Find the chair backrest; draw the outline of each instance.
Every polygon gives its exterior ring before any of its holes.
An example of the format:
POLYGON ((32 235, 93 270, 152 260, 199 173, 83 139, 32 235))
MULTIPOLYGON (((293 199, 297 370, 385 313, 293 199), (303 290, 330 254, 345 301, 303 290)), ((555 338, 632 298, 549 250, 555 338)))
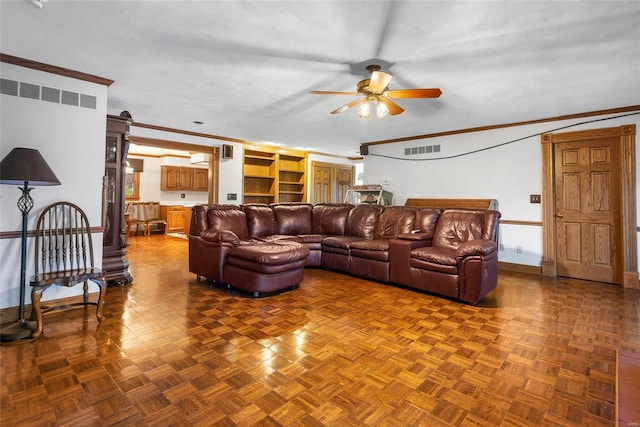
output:
POLYGON ((127 209, 126 211, 129 215, 130 220, 135 222, 143 221, 145 220, 144 205, 141 203, 135 202, 127 203, 127 209))
POLYGON ((144 205, 144 219, 148 221, 148 220, 152 220, 159 219, 160 217, 160 203, 158 202, 145 202, 144 205))
POLYGON ((86 270, 94 267, 93 247, 90 226, 86 214, 75 204, 67 202, 57 202, 44 209, 37 219, 35 242, 35 275, 64 271, 72 272, 82 270, 86 270))

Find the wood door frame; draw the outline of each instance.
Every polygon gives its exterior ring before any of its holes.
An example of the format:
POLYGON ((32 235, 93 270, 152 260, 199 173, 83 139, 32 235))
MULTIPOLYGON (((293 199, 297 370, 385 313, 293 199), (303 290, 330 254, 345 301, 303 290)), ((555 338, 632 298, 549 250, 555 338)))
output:
POLYGON ((565 142, 599 138, 617 138, 621 146, 619 163, 622 167, 620 184, 622 191, 620 211, 622 216, 622 228, 619 232, 622 243, 623 253, 617 257, 617 270, 623 272, 622 283, 625 288, 640 288, 638 277, 637 258, 635 166, 635 125, 624 125, 617 127, 561 133, 548 133, 541 135, 542 161, 542 202, 543 236, 542 275, 553 277, 557 276, 556 232, 555 215, 556 211, 555 200, 555 171, 554 144, 565 142))

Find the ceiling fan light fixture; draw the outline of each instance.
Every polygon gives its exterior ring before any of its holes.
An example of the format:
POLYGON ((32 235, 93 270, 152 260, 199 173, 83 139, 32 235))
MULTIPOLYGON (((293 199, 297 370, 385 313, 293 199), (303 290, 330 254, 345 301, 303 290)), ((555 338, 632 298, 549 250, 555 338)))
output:
POLYGON ((389 110, 386 104, 378 99, 376 101, 377 105, 376 110, 377 116, 378 118, 382 118, 386 116, 389 112, 389 110))
POLYGON ((362 119, 367 119, 369 118, 370 110, 370 101, 368 100, 364 102, 363 102, 361 106, 358 111, 359 117, 362 119))

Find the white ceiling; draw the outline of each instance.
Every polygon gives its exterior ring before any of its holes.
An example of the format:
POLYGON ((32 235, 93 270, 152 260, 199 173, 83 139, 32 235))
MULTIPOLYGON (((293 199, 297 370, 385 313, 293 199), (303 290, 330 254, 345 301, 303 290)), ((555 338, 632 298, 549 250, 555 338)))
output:
POLYGON ((274 142, 287 146, 350 156, 356 155, 362 142, 536 119, 640 104, 640 1, 180 1, 76 1, 48 0, 40 10, 28 0, 1 0, 0 5, 0 52, 116 80, 109 89, 108 112, 115 115, 126 109, 139 122, 260 142, 274 142), (390 89, 441 87, 443 94, 439 99, 398 99, 405 112, 395 117, 359 119, 355 108, 334 116, 328 113, 354 99, 350 97, 311 95, 310 90, 354 91, 358 81, 367 76, 366 64, 377 63, 394 76, 390 89))

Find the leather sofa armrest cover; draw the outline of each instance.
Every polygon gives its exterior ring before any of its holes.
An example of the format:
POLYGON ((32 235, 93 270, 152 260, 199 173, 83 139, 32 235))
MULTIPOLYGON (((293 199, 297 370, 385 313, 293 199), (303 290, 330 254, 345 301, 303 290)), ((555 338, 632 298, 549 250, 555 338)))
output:
POLYGON ((460 244, 456 250, 456 258, 459 263, 462 259, 466 257, 476 255, 485 256, 497 251, 498 247, 497 243, 493 241, 485 239, 476 239, 460 244))
POLYGON ((417 233, 404 233, 398 234, 397 238, 402 240, 421 241, 429 241, 429 245, 432 238, 432 233, 425 233, 419 232, 417 233))
POLYGON ((215 230, 209 229, 204 231, 200 235, 201 239, 206 242, 213 243, 221 244, 225 243, 229 243, 235 247, 239 246, 240 240, 234 232, 227 230, 215 230))

